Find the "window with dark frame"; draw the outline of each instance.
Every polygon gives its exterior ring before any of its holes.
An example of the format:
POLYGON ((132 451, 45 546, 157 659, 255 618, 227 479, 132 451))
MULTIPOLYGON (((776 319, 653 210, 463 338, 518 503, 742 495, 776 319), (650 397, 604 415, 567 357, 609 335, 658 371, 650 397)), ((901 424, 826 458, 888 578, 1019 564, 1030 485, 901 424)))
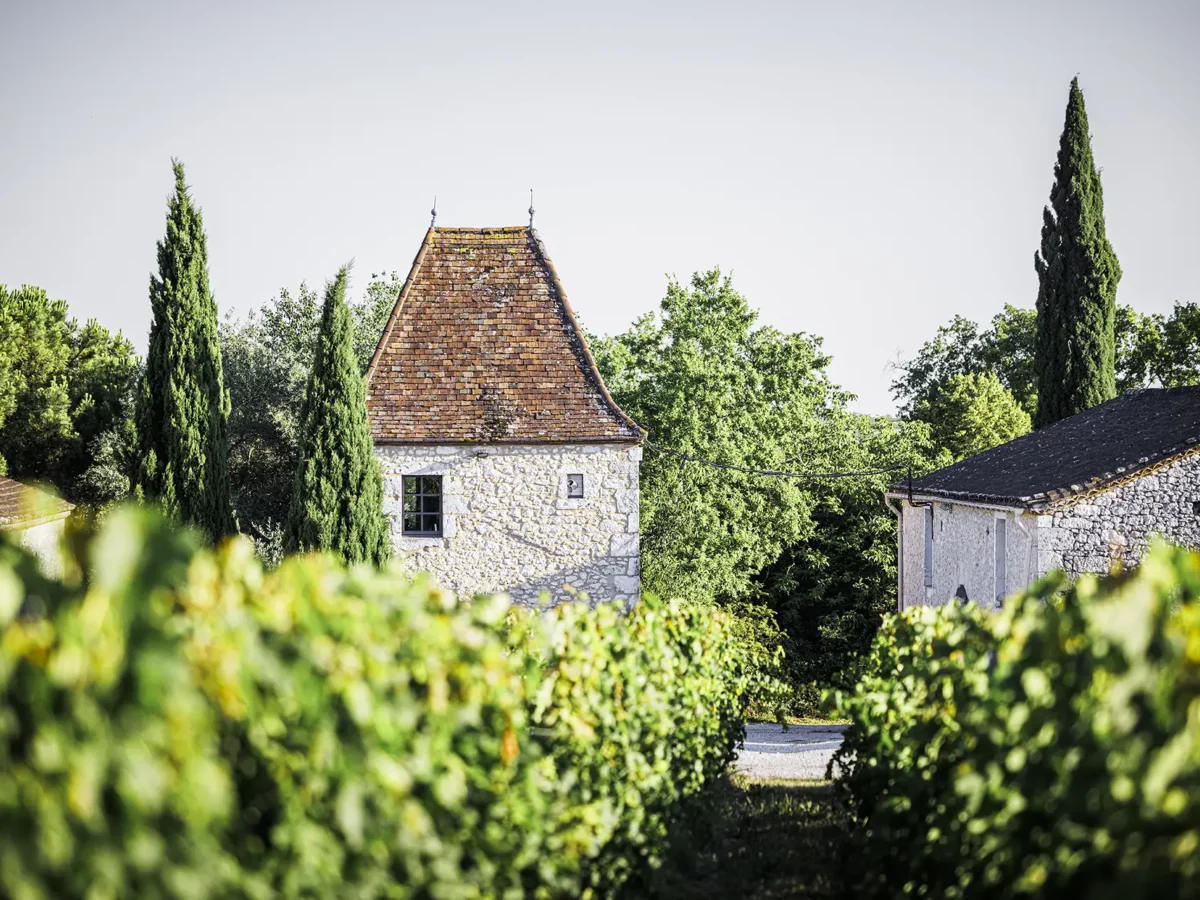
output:
POLYGON ((567 474, 567 498, 584 498, 584 478, 583 474, 567 474))
POLYGON ((442 475, 404 475, 403 480, 403 534, 411 536, 439 537, 442 533, 442 475))

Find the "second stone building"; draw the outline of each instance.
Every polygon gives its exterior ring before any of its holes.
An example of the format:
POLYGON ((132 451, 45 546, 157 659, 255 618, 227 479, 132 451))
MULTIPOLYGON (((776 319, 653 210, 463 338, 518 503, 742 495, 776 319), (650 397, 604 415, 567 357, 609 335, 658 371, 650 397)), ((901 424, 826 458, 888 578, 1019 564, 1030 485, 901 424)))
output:
POLYGON ((429 228, 368 369, 368 412, 377 455, 381 462, 394 551, 412 570, 426 570, 459 594, 506 591, 518 602, 559 602, 586 593, 590 600, 635 601, 640 591, 638 488, 643 431, 619 408, 607 392, 550 259, 533 228, 429 228))

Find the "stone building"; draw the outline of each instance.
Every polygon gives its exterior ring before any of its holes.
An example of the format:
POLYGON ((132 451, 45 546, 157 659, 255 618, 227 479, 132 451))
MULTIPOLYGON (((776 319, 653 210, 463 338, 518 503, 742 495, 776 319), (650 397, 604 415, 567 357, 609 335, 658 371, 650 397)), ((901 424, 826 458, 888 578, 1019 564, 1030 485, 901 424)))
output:
POLYGON ((61 571, 59 544, 64 531, 66 519, 74 508, 72 504, 46 491, 0 475, 0 531, 34 554, 48 573, 57 574, 61 571))
POLYGON ((530 603, 547 593, 553 603, 585 592, 593 602, 614 599, 631 602, 639 596, 639 463, 644 432, 617 406, 606 389, 550 259, 533 228, 429 228, 368 369, 368 413, 377 455, 381 462, 394 551, 413 570, 426 570, 460 594, 504 590, 518 602, 530 603))
POLYGON ((1061 568, 1071 574, 1108 571, 1115 562, 1135 566, 1151 538, 1157 535, 1179 545, 1200 548, 1200 387, 1137 390, 914 481, 891 486, 885 498, 899 519, 899 607, 941 603, 958 596, 992 609, 1046 573, 1061 568))

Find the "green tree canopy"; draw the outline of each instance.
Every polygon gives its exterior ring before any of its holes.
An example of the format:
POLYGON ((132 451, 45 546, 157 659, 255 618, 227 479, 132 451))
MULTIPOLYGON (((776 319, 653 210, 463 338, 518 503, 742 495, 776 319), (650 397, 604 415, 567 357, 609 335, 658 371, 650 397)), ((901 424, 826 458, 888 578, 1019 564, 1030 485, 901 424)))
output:
POLYGON ((947 451, 957 461, 1026 434, 1031 428, 1031 418, 994 373, 952 375, 943 389, 921 403, 914 411, 913 418, 929 423, 934 445, 947 451))
POLYGON ((216 305, 209 286, 206 243, 201 214, 189 195, 182 164, 174 160, 175 190, 168 204, 165 238, 158 243, 158 272, 150 281, 152 321, 145 372, 138 390, 136 414, 139 467, 136 480, 142 496, 160 503, 169 516, 198 527, 214 539, 236 531, 229 495, 227 429, 230 398, 224 387, 220 347, 218 342, 216 305))
POLYGON ((1154 317, 1158 327, 1157 334, 1146 340, 1157 352, 1148 353, 1151 360, 1149 367, 1153 379, 1166 387, 1173 387, 1200 384, 1200 306, 1194 303, 1176 303, 1170 317, 1154 317))
POLYGON ((884 612, 896 606, 896 519, 883 505, 880 493, 909 467, 921 475, 933 465, 927 424, 874 418, 848 411, 852 396, 829 381, 820 339, 757 325, 757 316, 728 279, 715 270, 695 275, 687 285, 672 279, 658 313, 644 316, 622 335, 590 340, 603 377, 618 403, 650 434, 641 470, 642 583, 656 593, 720 602, 747 620, 749 632, 769 636, 774 619, 787 633, 787 671, 801 690, 798 710, 814 712, 820 690, 870 643, 884 612), (750 468, 810 472, 892 470, 864 477, 801 480, 750 474, 684 461, 656 446, 708 460, 750 468))
POLYGON ((651 444, 641 467, 641 540, 644 583, 651 591, 700 599, 742 599, 752 592, 753 578, 789 544, 810 532, 809 499, 797 482, 708 467, 652 450, 656 446, 735 466, 765 469, 826 468, 837 458, 836 433, 829 420, 843 408, 847 396, 831 384, 825 372, 829 358, 820 351, 820 340, 801 334, 786 335, 768 327, 755 327, 756 315, 719 269, 696 274, 688 285, 672 279, 658 314, 643 315, 624 335, 595 341, 596 358, 614 399, 649 432, 651 444))
POLYGON ((1034 260, 1039 280, 1037 337, 1033 364, 1040 397, 1034 422, 1040 427, 1085 410, 1116 396, 1115 341, 1115 297, 1122 270, 1106 236, 1101 181, 1093 158, 1083 95, 1076 78, 1072 80, 1049 205, 1044 210, 1040 249, 1034 260))
POLYGON ((330 550, 349 562, 383 563, 390 553, 389 522, 383 511, 382 481, 367 418, 366 387, 359 358, 355 354, 352 319, 345 302, 347 270, 344 266, 327 288, 311 373, 301 413, 299 459, 284 539, 287 552, 330 550))
POLYGON ((890 387, 903 415, 910 416, 917 406, 926 403, 943 390, 951 377, 960 374, 993 372, 1031 416, 1036 408, 1036 393, 1033 374, 1033 358, 1036 329, 1036 312, 1008 305, 992 319, 990 328, 981 331, 976 323, 958 314, 948 325, 939 327, 933 339, 925 343, 914 358, 897 366, 899 374, 890 387))
POLYGON ((926 423, 848 414, 842 420, 845 469, 864 472, 884 465, 894 470, 872 476, 819 481, 805 486, 811 497, 812 532, 784 548, 780 556, 757 577, 756 602, 769 607, 786 636, 784 667, 797 692, 794 713, 813 714, 820 712, 820 689, 853 681, 860 657, 865 655, 885 614, 896 611, 897 565, 896 517, 881 500, 887 486, 903 481, 909 468, 916 476, 951 462, 948 453, 935 454, 926 423))
MULTIPOLYGON (((226 316, 220 327, 225 382, 232 398, 229 425, 231 490, 242 527, 253 536, 261 554, 269 561, 277 561, 282 552, 282 526, 287 516, 299 454, 300 412, 316 351, 322 311, 321 297, 304 282, 295 292, 282 288, 277 295, 242 319, 226 316)), ((362 294, 346 301, 353 322, 354 354, 360 371, 364 373, 403 283, 394 273, 374 274, 362 294)))
POLYGON ((69 316, 66 302, 49 298, 43 289, 26 285, 11 291, 0 285, 0 384, 0 459, 14 477, 42 480, 54 485, 63 495, 74 500, 85 499, 79 481, 92 462, 92 446, 97 437, 120 421, 138 369, 132 345, 119 333, 114 335, 91 319, 82 326, 69 316))
MULTIPOLYGON (((1037 394, 1032 370, 1037 326, 1037 312, 1008 305, 992 319, 991 327, 983 330, 974 322, 959 315, 937 331, 933 339, 924 343, 914 358, 899 364, 891 389, 902 416, 911 417, 918 406, 927 405, 945 389, 954 375, 993 373, 1032 417, 1037 409, 1037 394)), ((1200 316, 1193 313, 1193 304, 1178 304, 1171 318, 1142 314, 1126 305, 1117 305, 1115 321, 1116 355, 1116 384, 1119 392, 1139 387, 1195 383, 1200 379, 1187 373, 1196 371, 1194 351, 1200 341, 1200 316), (1168 331, 1176 336, 1172 339, 1165 337, 1168 331)))

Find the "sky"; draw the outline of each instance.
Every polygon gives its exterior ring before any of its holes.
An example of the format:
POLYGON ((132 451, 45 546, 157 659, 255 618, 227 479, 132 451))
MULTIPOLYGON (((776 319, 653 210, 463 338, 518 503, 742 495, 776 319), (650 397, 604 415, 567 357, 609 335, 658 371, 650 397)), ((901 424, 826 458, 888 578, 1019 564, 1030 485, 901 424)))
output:
POLYGON ((986 322, 1007 303, 1032 307, 1038 290, 1033 265, 1071 78, 1080 75, 1104 189, 1108 233, 1124 271, 1117 299, 1147 313, 1200 299, 1195 272, 1200 244, 1200 2, 732 2, 476 3, 69 2, 0 0, 0 285, 34 284, 69 302, 72 314, 125 332, 144 353, 149 327, 148 283, 172 185, 170 159, 181 158, 208 231, 211 283, 220 310, 243 314, 304 281, 319 286, 350 258, 360 290, 373 272, 407 272, 426 229, 435 194, 441 226, 524 225, 533 187, 537 227, 579 317, 591 332, 615 333, 658 305, 669 278, 720 266, 769 326, 823 337, 833 379, 858 395, 858 410, 890 414, 892 369, 956 314, 986 322))

